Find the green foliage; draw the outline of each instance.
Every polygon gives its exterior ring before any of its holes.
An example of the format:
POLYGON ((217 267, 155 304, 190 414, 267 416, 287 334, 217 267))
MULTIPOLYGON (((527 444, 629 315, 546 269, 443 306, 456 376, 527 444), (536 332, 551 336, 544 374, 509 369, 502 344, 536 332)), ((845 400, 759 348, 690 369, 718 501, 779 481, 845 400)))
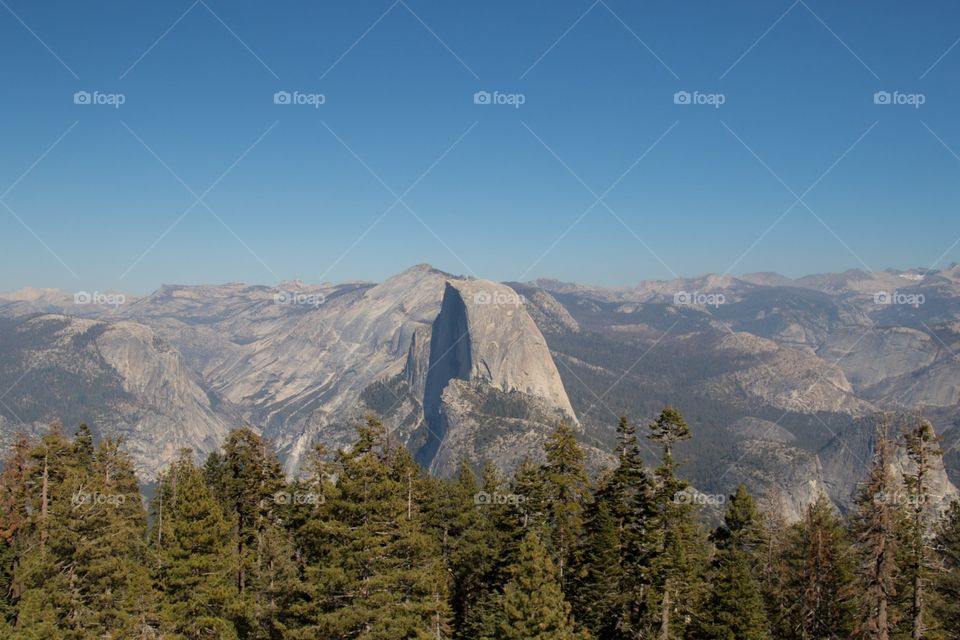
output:
POLYGON ((575 632, 570 606, 565 600, 560 586, 558 573, 536 531, 528 531, 521 544, 517 561, 510 569, 511 578, 495 601, 497 613, 491 624, 491 628, 482 636, 483 640, 569 640, 590 638, 587 634, 575 632))
POLYGON ((284 619, 292 596, 299 592, 296 568, 289 552, 293 543, 289 532, 282 525, 279 507, 290 502, 301 502, 303 494, 297 491, 288 492, 279 460, 264 440, 250 428, 231 430, 223 446, 223 453, 210 455, 204 468, 204 478, 215 494, 224 512, 232 515, 231 542, 236 563, 234 581, 238 593, 240 613, 235 621, 241 636, 253 638, 280 638, 285 627, 284 619))
POLYGON ((590 481, 584 466, 585 455, 569 425, 561 423, 545 442, 546 462, 542 469, 546 502, 547 524, 549 532, 549 547, 557 567, 560 581, 564 585, 576 544, 583 534, 583 517, 585 505, 590 501, 590 481))
POLYGON ((193 464, 191 451, 184 451, 181 456, 161 478, 159 492, 154 504, 155 524, 151 539, 155 545, 158 562, 156 577, 163 595, 162 616, 164 629, 178 638, 199 639, 228 639, 237 637, 234 621, 238 597, 235 579, 235 569, 238 565, 235 549, 231 543, 232 526, 204 479, 202 471, 193 464))
POLYGON ((742 483, 728 502, 723 525, 716 530, 712 537, 718 548, 709 572, 709 590, 697 637, 706 640, 763 640, 771 637, 765 611, 764 596, 758 574, 758 551, 767 537, 753 498, 742 483))
POLYGON ((689 428, 679 411, 667 406, 650 427, 650 439, 662 446, 661 464, 654 471, 656 483, 651 499, 649 521, 647 525, 651 537, 646 541, 650 587, 646 592, 646 606, 649 612, 642 625, 651 632, 655 629, 662 640, 684 637, 687 628, 696 620, 704 592, 703 569, 706 563, 706 540, 697 518, 693 501, 685 498, 688 484, 677 475, 679 464, 673 459, 673 448, 677 443, 692 437, 689 428))
POLYGON ((849 636, 856 626, 855 554, 842 520, 826 497, 821 496, 807 511, 803 520, 791 528, 785 552, 791 580, 786 587, 788 610, 784 612, 780 633, 786 638, 798 640, 844 638, 849 636))
POLYGON ((960 637, 960 501, 954 501, 938 529, 935 542, 936 565, 938 569, 935 582, 935 598, 932 608, 941 628, 945 630, 953 630, 946 637, 955 639, 960 637))
POLYGON ((331 456, 321 445, 307 455, 303 476, 287 479, 271 446, 251 429, 235 429, 201 467, 187 450, 159 477, 149 528, 137 478, 120 442, 96 439, 83 425, 70 440, 55 426, 39 440, 18 439, 0 473, 0 637, 16 639, 313 640, 321 639, 602 640, 803 640, 851 638, 894 639, 918 637, 933 640, 960 637, 960 502, 939 521, 930 503, 930 471, 940 449, 922 420, 901 444, 911 460, 901 486, 890 472, 894 443, 881 438, 854 517, 843 519, 824 496, 808 507, 801 521, 790 525, 761 510, 742 484, 728 500, 722 523, 707 537, 676 452, 692 431, 679 411, 667 406, 649 427, 648 439, 660 447, 659 464, 645 467, 635 426, 623 417, 617 426, 616 465, 592 482, 584 470, 584 454, 571 427, 562 424, 545 440, 543 456, 522 461, 508 483, 487 463, 479 480, 465 462, 453 479, 426 477, 410 455, 372 418, 358 428, 356 444, 331 456))
POLYGON ((406 450, 389 446, 384 427, 372 418, 358 429, 359 440, 353 448, 338 455, 337 495, 320 510, 322 540, 316 564, 307 568, 309 600, 302 609, 309 624, 290 634, 292 638, 347 637, 365 640, 388 640, 435 637, 448 632, 449 611, 446 580, 440 550, 428 531, 420 506, 425 490, 419 469, 406 450))

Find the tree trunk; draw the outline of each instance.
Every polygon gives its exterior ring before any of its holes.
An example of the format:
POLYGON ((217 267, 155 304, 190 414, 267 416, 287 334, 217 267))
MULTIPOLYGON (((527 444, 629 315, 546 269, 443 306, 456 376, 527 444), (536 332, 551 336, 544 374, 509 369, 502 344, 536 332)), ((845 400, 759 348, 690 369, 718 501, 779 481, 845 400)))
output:
POLYGON ((661 620, 660 635, 659 633, 660 640, 669 640, 670 636, 670 610, 671 602, 668 582, 665 587, 662 602, 661 620))

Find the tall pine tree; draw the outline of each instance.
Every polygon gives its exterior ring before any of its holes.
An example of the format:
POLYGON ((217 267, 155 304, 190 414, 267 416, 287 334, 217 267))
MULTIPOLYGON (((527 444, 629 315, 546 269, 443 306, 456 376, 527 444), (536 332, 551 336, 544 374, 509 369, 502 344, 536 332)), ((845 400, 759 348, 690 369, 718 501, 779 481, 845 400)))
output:
POLYGON ((652 500, 653 510, 650 525, 654 537, 650 551, 650 565, 651 587, 648 594, 648 608, 653 615, 647 620, 648 631, 660 640, 670 640, 684 637, 687 629, 696 617, 703 594, 702 572, 705 564, 705 540, 696 518, 694 501, 689 498, 688 483, 678 476, 679 465, 674 458, 674 449, 677 444, 691 437, 690 429, 678 410, 667 406, 650 426, 649 438, 662 446, 661 464, 655 470, 656 486, 652 500))
POLYGON ((583 533, 584 508, 590 499, 590 481, 584 466, 585 454, 577 441, 573 430, 567 423, 561 423, 545 442, 546 462, 542 469, 546 494, 550 546, 561 584, 565 584, 565 577, 576 545, 583 533))
POLYGON ((511 569, 511 578, 496 601, 497 615, 492 621, 492 628, 483 636, 482 640, 572 640, 589 638, 588 634, 576 631, 569 604, 565 600, 559 581, 558 572, 536 531, 529 531, 521 543, 517 562, 511 569))
POLYGON ((232 525, 206 483, 202 471, 193 464, 191 451, 185 449, 178 460, 161 476, 158 494, 154 502, 155 525, 151 537, 158 561, 156 576, 163 596, 162 621, 165 632, 192 640, 227 640, 238 637, 234 621, 240 613, 235 579, 237 563, 231 537, 232 525))

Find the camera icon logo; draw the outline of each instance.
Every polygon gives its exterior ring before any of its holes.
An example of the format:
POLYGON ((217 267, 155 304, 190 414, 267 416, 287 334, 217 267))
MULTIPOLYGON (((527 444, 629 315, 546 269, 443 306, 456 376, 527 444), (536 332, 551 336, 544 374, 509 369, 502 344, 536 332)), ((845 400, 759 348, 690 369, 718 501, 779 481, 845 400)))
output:
POLYGON ((874 104, 881 105, 887 105, 891 104, 892 100, 892 94, 887 91, 878 91, 874 93, 873 100, 874 104))
POLYGON ((74 304, 80 305, 83 304, 90 304, 92 301, 92 296, 89 292, 81 291, 74 294, 74 304))
POLYGON ((881 291, 874 294, 874 303, 880 305, 887 305, 892 304, 893 299, 891 293, 885 291, 881 291))
POLYGON ((482 291, 474 294, 474 303, 480 305, 484 305, 491 304, 493 300, 493 297, 491 293, 487 291, 482 291))
POLYGON ((81 105, 89 105, 92 101, 92 97, 90 92, 84 91, 78 91, 73 94, 73 100, 74 104, 81 105))
POLYGON ((674 304, 679 305, 688 305, 693 303, 693 297, 691 293, 684 291, 679 291, 674 294, 674 304))
POLYGON ((273 100, 274 104, 281 105, 286 105, 291 104, 292 98, 292 94, 287 91, 278 91, 274 93, 273 100))
POLYGON ((479 91, 474 94, 473 98, 474 104, 481 105, 487 105, 492 103, 492 96, 490 92, 484 91, 479 91))
POLYGON ((273 299, 274 303, 283 305, 288 304, 291 302, 289 293, 285 291, 282 291, 274 294, 273 299))
POLYGON ((682 105, 686 105, 691 104, 692 100, 692 96, 690 92, 686 91, 679 91, 674 93, 673 100, 674 104, 682 105))

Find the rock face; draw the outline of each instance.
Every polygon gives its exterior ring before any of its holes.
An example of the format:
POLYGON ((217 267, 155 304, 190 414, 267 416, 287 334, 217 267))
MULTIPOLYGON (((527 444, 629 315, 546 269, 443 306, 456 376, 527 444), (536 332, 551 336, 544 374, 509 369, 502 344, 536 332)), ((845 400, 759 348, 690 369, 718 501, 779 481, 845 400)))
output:
MULTIPOLYGON (((876 439, 874 425, 875 417, 848 425, 818 454, 824 464, 824 475, 830 495, 841 505, 850 507, 855 499, 857 484, 864 477, 872 459, 876 439)), ((931 463, 931 471, 927 479, 931 495, 931 505, 934 510, 943 511, 960 496, 960 492, 947 475, 942 459, 936 458, 931 463)), ((904 413, 889 416, 890 437, 895 441, 902 441, 904 432, 916 426, 917 416, 904 413)), ((905 474, 915 472, 915 466, 901 447, 893 464, 893 476, 900 483, 905 474)))
POLYGON ((19 424, 2 429, 4 440, 10 441, 16 429, 41 434, 53 420, 61 420, 72 427, 87 421, 100 437, 122 438, 143 478, 150 479, 177 456, 181 448, 189 448, 203 454, 216 450, 228 430, 229 408, 214 401, 203 388, 197 376, 187 368, 179 352, 147 326, 129 322, 108 323, 57 315, 43 315, 0 326, 0 342, 3 346, 3 367, 0 371, 0 386, 10 390, 5 402, 15 404, 19 424))
POLYGON ((567 414, 576 423, 575 415, 543 336, 525 309, 525 300, 509 287, 488 281, 470 280, 446 283, 441 311, 433 325, 430 367, 442 372, 432 378, 428 376, 427 397, 437 389, 431 389, 430 379, 437 381, 453 378, 482 380, 494 388, 504 392, 516 391, 545 399, 567 414))
MULTIPOLYGON (((418 461, 431 469, 449 471, 452 454, 466 455, 467 440, 477 438, 476 432, 465 440, 465 431, 476 431, 479 427, 474 414, 483 414, 483 406, 501 396, 539 415, 525 415, 522 419, 528 422, 546 421, 545 427, 561 419, 577 425, 576 417, 544 338, 526 310, 524 298, 507 286, 483 280, 461 280, 446 282, 440 313, 433 322, 423 400, 425 419, 426 441, 417 452, 418 461), (446 457, 434 461, 442 444, 449 437, 462 439, 457 445, 446 447, 446 457)), ((494 455, 491 460, 504 461, 504 455, 494 455)))

